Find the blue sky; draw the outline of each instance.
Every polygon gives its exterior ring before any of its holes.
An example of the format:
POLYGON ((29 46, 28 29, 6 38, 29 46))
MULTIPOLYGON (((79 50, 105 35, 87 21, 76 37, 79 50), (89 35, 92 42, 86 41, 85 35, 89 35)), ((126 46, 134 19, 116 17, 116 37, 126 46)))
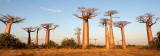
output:
MULTIPOLYGON (((96 12, 100 12, 101 14, 89 20, 89 29, 90 39, 98 38, 97 43, 97 44, 101 45, 105 44, 105 34, 104 27, 98 27, 100 20, 98 19, 103 18, 107 16, 104 16, 104 12, 108 11, 109 10, 118 10, 119 12, 120 13, 113 15, 121 18, 119 19, 113 19, 113 21, 120 21, 125 20, 131 22, 131 24, 129 24, 124 28, 125 32, 126 43, 128 44, 145 45, 146 45, 148 41, 147 38, 146 26, 144 23, 140 23, 136 22, 136 17, 137 17, 144 14, 145 13, 152 13, 156 15, 156 17, 160 17, 160 9, 159 4, 160 6, 160 0, 0 0, 0 14, 4 14, 3 15, 9 14, 13 16, 18 16, 23 18, 27 18, 27 20, 26 20, 21 23, 14 24, 12 25, 11 34, 13 34, 17 36, 17 38, 18 38, 24 42, 28 41, 27 40, 27 32, 25 32, 22 28, 21 30, 22 27, 39 26, 40 24, 47 23, 53 23, 61 26, 56 29, 51 31, 50 34, 50 39, 56 42, 56 43, 60 43, 65 37, 71 38, 75 38, 76 40, 76 36, 73 34, 75 33, 74 29, 77 27, 83 28, 83 20, 79 19, 72 15, 73 14, 79 14, 77 11, 77 7, 82 6, 88 7, 91 8, 96 8, 100 9, 96 12)), ((121 31, 119 28, 115 27, 113 27, 115 39, 115 40, 116 45, 118 40, 119 42, 121 39, 121 31)), ((160 31, 159 21, 154 25, 152 27, 153 36, 156 36, 156 32, 159 31, 160 31)), ((44 43, 45 35, 46 31, 45 33, 44 29, 40 31, 39 36, 39 43, 44 43)), ((5 29, 5 25, 1 22, 0 23, 0 33, 3 33, 5 29)), ((33 42, 35 39, 35 32, 33 32, 31 37, 32 37, 33 42)), ((94 43, 93 39, 92 41, 91 39, 90 43, 94 43)), ((82 40, 82 36, 81 34, 81 38, 82 40)))

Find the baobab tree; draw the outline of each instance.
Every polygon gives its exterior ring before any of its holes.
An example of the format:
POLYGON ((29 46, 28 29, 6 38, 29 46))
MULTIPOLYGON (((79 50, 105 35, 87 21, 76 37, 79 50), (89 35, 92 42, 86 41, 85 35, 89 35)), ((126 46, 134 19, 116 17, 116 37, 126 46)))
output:
POLYGON ((136 18, 139 23, 146 23, 147 32, 148 38, 148 43, 152 42, 153 40, 152 31, 151 30, 151 26, 154 25, 159 18, 160 17, 155 17, 155 15, 150 13, 146 13, 146 14, 140 16, 136 18), (154 23, 153 20, 155 19, 156 19, 154 23))
POLYGON ((35 29, 32 27, 26 27, 21 29, 25 29, 23 30, 27 31, 28 35, 28 41, 27 39, 28 44, 31 44, 31 39, 30 35, 32 34, 29 33, 34 32, 35 32, 35 29))
POLYGON ((5 33, 10 33, 11 26, 13 23, 17 23, 21 22, 25 20, 25 18, 18 17, 12 16, 8 14, 6 15, 1 15, 0 17, 0 21, 4 23, 6 26, 5 33))
POLYGON ((36 47, 38 44, 38 32, 43 28, 41 27, 35 27, 35 30, 37 31, 36 35, 35 44, 36 47))
POLYGON ((126 48, 125 38, 124 31, 124 26, 125 26, 131 22, 125 21, 117 21, 119 22, 114 22, 114 25, 119 28, 121 28, 122 40, 122 44, 123 48, 126 48))
POLYGON ((86 47, 89 43, 89 30, 88 19, 92 19, 92 17, 94 17, 98 15, 98 14, 100 14, 95 12, 99 9, 95 8, 90 8, 82 7, 78 7, 78 12, 81 13, 81 16, 76 15, 78 14, 72 14, 75 16, 81 19, 83 19, 83 49, 86 48, 86 47))
POLYGON ((109 24, 110 19, 105 18, 101 18, 100 20, 100 24, 103 26, 101 27, 105 26, 105 34, 106 44, 106 48, 109 49, 109 37, 108 28, 107 24, 109 24))
POLYGON ((53 25, 53 23, 49 23, 45 24, 41 24, 41 25, 45 30, 46 28, 46 36, 45 45, 48 45, 49 40, 49 36, 50 30, 52 30, 57 29, 55 28, 59 26, 57 25, 53 25), (54 28, 51 27, 54 26, 54 28))
POLYGON ((78 27, 74 30, 76 31, 75 35, 77 35, 77 38, 79 47, 81 47, 80 38, 81 32, 81 28, 78 27))
POLYGON ((105 11, 105 16, 109 16, 110 18, 110 48, 113 48, 115 46, 113 33, 112 24, 112 18, 120 18, 118 17, 114 17, 111 15, 116 14, 119 12, 115 10, 110 10, 106 12, 105 11))

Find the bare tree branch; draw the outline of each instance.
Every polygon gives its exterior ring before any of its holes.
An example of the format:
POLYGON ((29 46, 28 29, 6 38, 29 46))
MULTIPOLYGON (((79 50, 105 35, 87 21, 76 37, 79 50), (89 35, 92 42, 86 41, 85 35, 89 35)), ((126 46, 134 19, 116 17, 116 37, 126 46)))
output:
POLYGON ((131 22, 125 21, 117 21, 119 22, 114 22, 114 26, 117 27, 121 28, 127 25, 128 24, 132 23, 131 22))
POLYGON ((24 27, 26 28, 21 28, 28 32, 34 32, 35 30, 35 28, 33 27, 24 27))
POLYGON ((149 13, 147 13, 141 16, 137 17, 138 22, 142 23, 146 23, 151 26, 155 24, 157 20, 158 22, 159 18, 157 17, 154 16, 156 15, 149 13), (154 23, 153 22, 154 18, 157 18, 154 23))
POLYGON ((100 24, 102 25, 103 28, 104 25, 109 23, 110 19, 105 18, 101 18, 100 20, 100 24))
POLYGON ((75 16, 81 19, 91 19, 91 18, 96 16, 101 13, 97 13, 95 12, 99 9, 95 8, 88 8, 82 7, 78 7, 78 12, 83 13, 81 14, 83 15, 79 16, 76 14, 72 14, 75 16))
POLYGON ((6 24, 9 23, 13 23, 11 22, 16 23, 21 22, 25 20, 25 18, 23 19, 20 17, 15 17, 8 14, 6 15, 1 15, 0 20, 1 21, 6 24))
POLYGON ((119 13, 117 10, 110 10, 104 13, 106 14, 103 16, 111 16, 111 15, 119 13))

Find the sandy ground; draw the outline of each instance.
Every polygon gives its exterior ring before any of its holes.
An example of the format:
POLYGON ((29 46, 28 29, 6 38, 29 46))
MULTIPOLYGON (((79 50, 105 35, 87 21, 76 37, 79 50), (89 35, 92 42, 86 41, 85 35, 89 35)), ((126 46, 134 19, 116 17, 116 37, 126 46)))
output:
POLYGON ((109 50, 101 48, 99 49, 27 49, 11 50, 1 49, 0 52, 0 56, 160 56, 160 50, 153 50, 143 49, 139 49, 139 47, 130 47, 126 49, 111 49, 109 50))

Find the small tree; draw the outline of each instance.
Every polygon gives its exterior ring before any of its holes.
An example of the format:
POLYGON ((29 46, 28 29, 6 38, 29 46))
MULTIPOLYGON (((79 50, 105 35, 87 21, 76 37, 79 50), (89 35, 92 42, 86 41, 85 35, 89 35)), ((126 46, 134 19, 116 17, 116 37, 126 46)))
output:
POLYGON ((74 49, 77 48, 78 45, 73 38, 65 38, 61 43, 61 47, 70 49, 74 49))
POLYGON ((6 15, 1 15, 0 17, 0 21, 4 23, 6 26, 5 33, 10 33, 11 25, 14 23, 18 23, 24 21, 25 19, 20 18, 22 17, 18 17, 12 16, 8 14, 6 15))
POLYGON ((81 14, 81 16, 76 15, 78 14, 72 14, 75 16, 81 19, 83 19, 83 50, 89 43, 89 30, 88 19, 92 19, 92 17, 94 17, 98 15, 98 14, 100 14, 95 12, 99 9, 95 8, 90 8, 82 7, 78 7, 78 12, 82 13, 81 14))
POLYGON ((112 24, 112 18, 120 18, 118 17, 114 17, 111 15, 116 14, 119 12, 115 10, 110 10, 106 12, 105 11, 105 16, 109 16, 110 18, 110 48, 113 48, 115 46, 113 33, 112 24))
POLYGON ((107 24, 109 23, 109 19, 105 18, 101 18, 103 19, 100 19, 100 24, 103 26, 101 27, 105 26, 105 34, 106 44, 106 48, 109 49, 109 39, 108 28, 107 24))
POLYGON ((146 14, 140 16, 136 18, 139 23, 146 23, 147 33, 148 37, 148 41, 149 43, 153 41, 152 31, 151 30, 151 26, 154 25, 159 18, 157 17, 155 17, 155 15, 150 13, 146 13, 146 14), (155 22, 153 22, 153 18, 154 20, 156 18, 155 22))
POLYGON ((79 27, 75 29, 76 31, 75 35, 77 35, 77 38, 79 47, 81 47, 80 39, 81 31, 81 27, 80 29, 79 27))
POLYGON ((28 44, 31 44, 31 39, 30 35, 32 35, 30 33, 35 31, 36 30, 32 27, 28 27, 24 28, 21 28, 28 32, 28 44))
POLYGON ((37 31, 36 35, 35 46, 39 45, 38 44, 38 32, 43 28, 41 27, 35 27, 36 32, 37 31))
POLYGON ((117 21, 119 22, 115 22, 114 25, 117 27, 121 28, 122 38, 122 42, 123 48, 126 48, 125 38, 124 31, 124 26, 125 26, 131 22, 125 21, 117 21))
POLYGON ((50 30, 52 30, 57 29, 55 28, 59 26, 57 25, 53 25, 53 23, 48 23, 46 24, 41 24, 42 27, 46 29, 46 36, 45 45, 48 45, 49 40, 49 36, 50 30), (54 26, 54 28, 51 27, 54 26))

